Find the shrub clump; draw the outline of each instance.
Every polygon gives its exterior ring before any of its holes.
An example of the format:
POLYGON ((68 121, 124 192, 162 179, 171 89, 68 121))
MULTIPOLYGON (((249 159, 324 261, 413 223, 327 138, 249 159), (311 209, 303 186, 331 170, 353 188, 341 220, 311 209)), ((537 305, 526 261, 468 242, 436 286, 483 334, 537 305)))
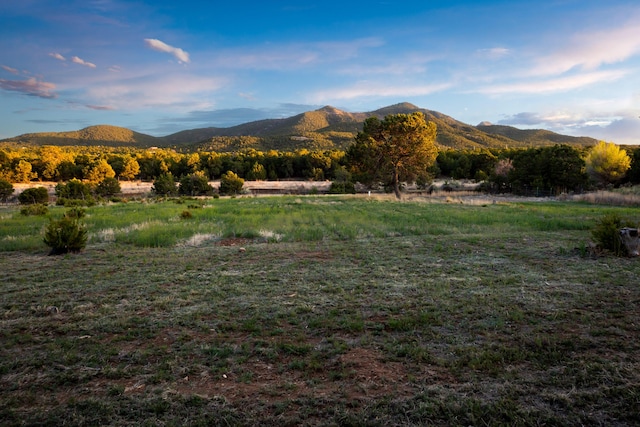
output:
POLYGON ((183 176, 180 181, 179 194, 187 196, 208 196, 214 194, 214 188, 208 183, 208 179, 203 173, 195 173, 183 176))
POLYGON ((66 184, 62 183, 57 184, 55 188, 55 193, 57 197, 56 204, 64 206, 91 206, 95 204, 95 201, 92 195, 92 190, 91 185, 84 183, 77 179, 71 179, 66 184))
POLYGON ((244 179, 238 177, 238 175, 231 171, 229 171, 221 176, 219 193, 222 195, 235 195, 240 193, 244 184, 244 179))
POLYGON ((635 228, 637 226, 632 222, 627 220, 623 220, 617 213, 611 213, 603 216, 596 224, 591 233, 592 236, 599 248, 613 252, 616 256, 621 256, 626 254, 626 249, 622 243, 620 237, 620 229, 624 227, 631 227, 635 228))
POLYGON ((121 186, 119 182, 116 178, 107 177, 102 180, 96 187, 95 191, 98 196, 105 197, 110 197, 120 193, 121 191, 121 186))
POLYGON ((0 201, 5 202, 6 202, 13 193, 14 192, 14 188, 12 184, 8 181, 4 179, 0 179, 0 201))
POLYGON ((178 192, 178 188, 174 178, 171 173, 166 173, 161 175, 154 181, 152 189, 153 193, 159 196, 175 196, 178 192))
POLYGON ((19 202, 24 205, 33 204, 48 204, 48 190, 44 187, 37 187, 35 188, 29 188, 23 191, 18 197, 19 202))
POLYGON ((21 215, 28 216, 43 216, 48 214, 49 212, 47 205, 43 204, 29 204, 22 207, 20 211, 21 215))
POLYGON ((76 253, 85 248, 87 240, 87 231, 85 226, 78 221, 78 212, 72 213, 68 212, 60 220, 51 220, 45 231, 44 243, 51 247, 50 255, 56 255, 65 254, 71 252, 76 253))

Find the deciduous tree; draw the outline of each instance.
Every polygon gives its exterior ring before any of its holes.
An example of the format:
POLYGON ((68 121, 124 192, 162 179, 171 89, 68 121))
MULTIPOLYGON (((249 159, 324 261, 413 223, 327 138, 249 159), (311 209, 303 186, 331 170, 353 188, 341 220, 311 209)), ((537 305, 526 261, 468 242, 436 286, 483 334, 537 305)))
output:
POLYGON ((608 143, 604 141, 600 141, 592 149, 587 156, 586 161, 587 171, 595 180, 603 184, 615 184, 623 178, 631 165, 631 160, 626 151, 613 143, 608 143))

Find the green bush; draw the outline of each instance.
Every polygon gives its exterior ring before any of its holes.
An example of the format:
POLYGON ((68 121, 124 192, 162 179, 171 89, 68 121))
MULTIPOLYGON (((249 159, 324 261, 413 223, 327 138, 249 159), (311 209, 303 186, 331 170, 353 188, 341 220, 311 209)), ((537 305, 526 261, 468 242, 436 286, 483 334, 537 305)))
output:
POLYGON ((171 173, 166 173, 159 176, 153 183, 152 192, 157 195, 162 196, 172 196, 178 194, 178 188, 173 176, 171 173))
POLYGON ((636 227, 637 225, 630 221, 624 220, 616 213, 604 215, 597 223, 591 232, 596 244, 602 249, 608 250, 619 256, 625 254, 626 250, 620 239, 620 229, 624 227, 636 227))
POLYGON ((51 220, 45 231, 44 243, 51 247, 50 255, 55 255, 64 254, 70 252, 79 252, 86 246, 87 238, 87 230, 77 219, 65 215, 59 220, 51 220))
POLYGON ((18 197, 19 202, 26 205, 29 204, 48 204, 48 190, 44 187, 37 187, 35 188, 30 188, 23 191, 18 197))
POLYGON ((220 188, 219 192, 223 195, 235 195, 240 193, 244 184, 244 180, 231 171, 226 172, 228 173, 221 175, 220 188))
POLYGON ((183 210, 185 211, 181 212, 180 217, 183 219, 191 219, 193 217, 192 213, 188 210, 183 210))
POLYGON ((86 210, 80 207, 73 207, 65 213, 65 217, 76 219, 84 218, 86 214, 86 210))
POLYGON ((204 174, 198 173, 195 173, 184 176, 180 181, 179 194, 189 196, 203 196, 212 195, 214 191, 213 187, 208 183, 208 179, 204 174))
POLYGON ((121 187, 119 181, 116 179, 107 177, 98 184, 95 191, 98 196, 104 197, 108 197, 113 196, 121 192, 121 187))
POLYGON ((21 208, 20 213, 25 216, 43 216, 48 214, 49 212, 47 205, 41 204, 30 204, 21 208))
POLYGON ((66 184, 61 182, 56 185, 55 190, 56 197, 63 199, 67 199, 86 200, 92 198, 91 190, 91 186, 77 179, 70 179, 66 184))
POLYGON ((333 181, 329 189, 329 194, 355 194, 356 192, 354 183, 350 182, 343 182, 333 181))
POLYGON ((2 179, 0 179, 0 201, 6 202, 5 201, 12 195, 14 191, 14 187, 13 186, 9 181, 2 179))
POLYGON ((55 193, 57 197, 56 204, 60 206, 91 206, 95 204, 95 201, 92 195, 92 190, 91 186, 77 179, 72 179, 66 183, 58 183, 55 188, 55 193))

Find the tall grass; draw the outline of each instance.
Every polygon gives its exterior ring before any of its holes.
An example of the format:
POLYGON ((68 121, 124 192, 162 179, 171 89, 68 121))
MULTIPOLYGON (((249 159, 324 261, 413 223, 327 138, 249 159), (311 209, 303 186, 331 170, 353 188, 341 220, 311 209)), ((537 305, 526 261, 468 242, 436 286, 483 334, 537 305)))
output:
MULTIPOLYGON (((615 212, 625 217, 633 215, 633 207, 606 207, 582 203, 562 202, 499 203, 495 204, 475 205, 374 200, 360 197, 303 197, 284 196, 264 198, 213 199, 203 202, 203 208, 190 209, 190 217, 184 219, 185 206, 174 201, 145 202, 95 206, 88 209, 84 220, 90 236, 89 244, 124 244, 142 247, 170 247, 185 241, 198 234, 218 236, 218 238, 240 238, 284 242, 304 241, 349 240, 396 236, 446 236, 482 234, 502 232, 506 226, 514 233, 525 233, 532 230, 553 232, 589 230, 602 215, 615 212)), ((4 219, 0 225, 0 251, 37 251, 45 249, 40 239, 48 217, 26 217, 18 214, 16 207, 3 209, 4 219)), ((52 207, 50 217, 60 217, 65 208, 52 207)))

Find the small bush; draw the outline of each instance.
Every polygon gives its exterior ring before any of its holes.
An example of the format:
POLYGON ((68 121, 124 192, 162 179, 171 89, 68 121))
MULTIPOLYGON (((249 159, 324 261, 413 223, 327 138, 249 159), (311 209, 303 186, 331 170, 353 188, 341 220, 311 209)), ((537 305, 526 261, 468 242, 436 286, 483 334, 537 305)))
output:
POLYGON ((49 212, 47 205, 41 204, 31 204, 25 206, 21 208, 20 213, 25 216, 43 216, 48 214, 49 212))
POLYGON ((186 210, 182 212, 181 211, 180 217, 183 219, 189 219, 193 217, 192 213, 190 211, 186 210))
POLYGON ((354 183, 342 181, 344 182, 333 181, 329 189, 329 194, 355 194, 356 192, 354 183))
POLYGON ((23 191, 18 197, 19 202, 24 205, 33 204, 48 204, 48 190, 44 187, 37 187, 35 188, 30 188, 23 191))
POLYGON ((121 192, 121 187, 119 181, 116 179, 107 177, 98 184, 95 191, 98 196, 104 197, 108 197, 113 196, 121 192))
POLYGON ((56 185, 55 189, 55 193, 58 198, 63 199, 69 199, 86 200, 92 198, 92 190, 90 185, 83 182, 77 179, 70 179, 66 184, 61 182, 56 185))
POLYGON ((244 179, 238 177, 238 175, 231 171, 229 171, 221 176, 220 187, 219 192, 223 195, 235 195, 240 193, 244 184, 244 179))
POLYGON ((604 216, 597 222, 591 233, 596 244, 602 249, 611 251, 616 255, 620 256, 625 254, 626 250, 620 239, 620 235, 619 230, 624 227, 636 227, 636 224, 623 220, 617 213, 613 213, 604 216))
POLYGON ((153 183, 152 192, 157 195, 162 196, 172 196, 178 194, 178 188, 173 176, 170 172, 159 176, 153 183))
POLYGON ((13 186, 9 181, 2 179, 0 179, 0 201, 6 202, 5 201, 12 195, 14 191, 14 187, 13 186))
POLYGON ((45 231, 44 243, 51 247, 50 255, 54 255, 65 254, 69 252, 79 252, 86 246, 87 238, 87 231, 85 227, 79 223, 78 219, 65 216, 59 220, 51 220, 45 231))
POLYGON ((73 206, 91 206, 95 204, 95 200, 92 194, 92 190, 91 185, 84 183, 77 179, 72 179, 65 183, 58 183, 55 188, 55 193, 57 197, 56 205, 68 207, 73 206))
POLYGON ((85 217, 86 213, 86 210, 81 208, 82 207, 72 207, 72 208, 68 210, 65 214, 66 217, 75 219, 79 219, 85 217))
POLYGON ((204 174, 200 173, 194 173, 184 176, 180 181, 179 194, 189 196, 204 196, 213 195, 214 189, 208 182, 207 178, 204 174))

